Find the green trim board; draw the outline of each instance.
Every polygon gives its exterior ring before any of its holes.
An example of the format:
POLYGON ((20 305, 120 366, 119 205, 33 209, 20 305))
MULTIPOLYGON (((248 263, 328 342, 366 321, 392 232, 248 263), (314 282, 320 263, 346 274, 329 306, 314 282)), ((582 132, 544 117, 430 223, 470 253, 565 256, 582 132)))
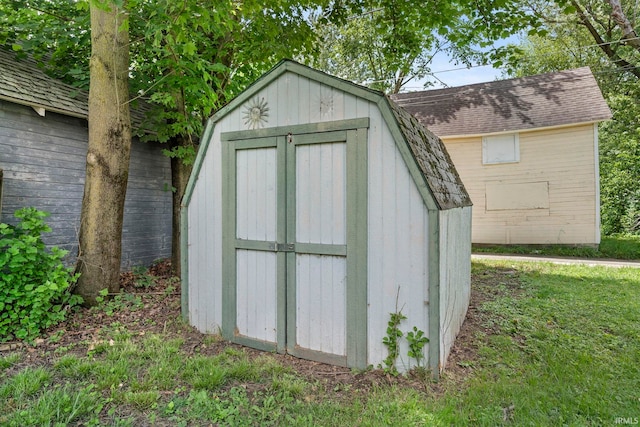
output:
POLYGON ((428 331, 429 335, 428 352, 428 365, 431 370, 432 375, 435 379, 439 379, 441 359, 440 358, 440 329, 441 325, 440 310, 440 281, 441 277, 440 270, 440 212, 435 210, 428 210, 428 251, 429 255, 428 266, 428 296, 429 300, 428 309, 428 331))
MULTIPOLYGON (((285 252, 278 253, 277 266, 277 281, 278 285, 277 292, 277 351, 280 353, 286 353, 287 321, 287 309, 288 305, 286 288, 287 276, 287 264, 291 253, 285 252)), ((287 195, 285 191, 277 191, 277 226, 276 235, 278 242, 288 242, 287 237, 287 195)), ((287 142, 285 136, 279 136, 277 142, 277 183, 278 189, 282 189, 286 187, 287 178, 286 157, 286 151, 287 142)))
POLYGON ((180 214, 181 218, 180 227, 181 227, 180 234, 180 246, 181 250, 180 254, 181 262, 181 314, 183 319, 188 322, 189 320, 189 268, 187 246, 188 248, 188 215, 187 210, 183 208, 180 214))
MULTIPOLYGON (((182 209, 189 206, 193 192, 205 158, 207 154, 214 132, 215 126, 215 122, 209 119, 206 125, 201 139, 202 143, 198 150, 192 171, 189 178, 181 204, 182 209)), ((182 250, 187 248, 181 248, 182 250)))
POLYGON ((346 367, 350 367, 347 356, 336 355, 313 350, 297 347, 290 350, 288 353, 296 357, 302 358, 319 362, 333 365, 346 367))
POLYGON ((222 297, 222 312, 221 331, 224 338, 233 341, 237 316, 236 293, 236 247, 235 243, 236 237, 236 204, 235 200, 236 194, 236 155, 234 147, 230 144, 222 144, 222 175, 223 179, 222 194, 223 205, 222 216, 222 297))
POLYGON ((346 134, 343 131, 360 128, 368 128, 370 123, 370 118, 361 118, 324 122, 266 128, 262 129, 226 132, 220 135, 221 141, 249 141, 258 140, 264 138, 292 135, 304 135, 307 143, 312 143, 321 142, 317 139, 322 139, 322 142, 345 141, 346 134))
POLYGON ((263 351, 272 352, 277 351, 277 345, 271 342, 259 340, 254 338, 246 337, 241 335, 235 334, 232 341, 238 344, 257 349, 263 351))
POLYGON ((367 329, 368 265, 368 167, 367 157, 368 149, 368 129, 358 129, 348 131, 347 142, 347 163, 353 166, 347 169, 347 307, 347 360, 348 366, 364 369, 367 365, 368 355, 367 343, 368 339, 367 329))

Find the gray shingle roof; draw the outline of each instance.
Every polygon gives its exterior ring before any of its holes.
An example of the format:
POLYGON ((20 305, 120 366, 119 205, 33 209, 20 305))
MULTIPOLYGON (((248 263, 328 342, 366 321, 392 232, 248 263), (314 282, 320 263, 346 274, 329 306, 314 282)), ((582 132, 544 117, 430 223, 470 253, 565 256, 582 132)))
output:
MULTIPOLYGON (((27 58, 18 59, 15 53, 4 49, 0 46, 0 99, 37 108, 40 108, 65 115, 88 119, 88 92, 74 87, 47 75, 37 64, 33 59, 27 58)), ((132 123, 136 126, 140 126, 144 121, 144 115, 150 106, 139 101, 136 108, 131 110, 132 123)))
POLYGON ((391 100, 389 100, 389 104, 398 124, 427 183, 439 207, 444 210, 459 207, 472 205, 470 197, 466 190, 444 145, 440 139, 420 123, 415 117, 391 100))
POLYGON ((503 80, 444 89, 431 90, 394 95, 393 100, 415 116, 432 131, 439 136, 474 135, 601 121, 611 118, 611 113, 589 68, 583 67, 577 69, 513 79, 503 80))
POLYGON ((35 107, 40 107, 50 111, 54 111, 59 113, 76 117, 87 118, 88 114, 88 93, 66 84, 45 74, 32 59, 17 59, 15 53, 0 48, 0 99, 35 107))

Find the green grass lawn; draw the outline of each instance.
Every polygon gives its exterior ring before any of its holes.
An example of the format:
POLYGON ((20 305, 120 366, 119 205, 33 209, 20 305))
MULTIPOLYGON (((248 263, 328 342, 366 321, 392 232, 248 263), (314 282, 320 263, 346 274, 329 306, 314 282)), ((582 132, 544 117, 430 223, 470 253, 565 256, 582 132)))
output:
POLYGON ((534 245, 524 246, 516 245, 478 246, 474 245, 474 252, 509 254, 519 254, 549 256, 575 257, 594 258, 607 258, 627 260, 640 260, 640 235, 617 235, 613 236, 602 236, 600 244, 598 248, 584 247, 575 247, 555 245, 534 245))
MULTIPOLYGON (((500 426, 584 426, 615 425, 618 418, 632 421, 640 417, 640 270, 634 269, 485 261, 473 263, 474 292, 485 297, 474 311, 475 326, 467 335, 464 354, 438 383, 394 380, 360 388, 355 381, 330 384, 304 375, 267 353, 252 358, 246 350, 231 345, 214 355, 200 354, 187 346, 179 334, 134 334, 124 325, 106 325, 99 340, 35 357, 28 349, 0 354, 0 425, 179 425, 406 426, 500 426)), ((374 373, 351 373, 354 379, 374 373)))

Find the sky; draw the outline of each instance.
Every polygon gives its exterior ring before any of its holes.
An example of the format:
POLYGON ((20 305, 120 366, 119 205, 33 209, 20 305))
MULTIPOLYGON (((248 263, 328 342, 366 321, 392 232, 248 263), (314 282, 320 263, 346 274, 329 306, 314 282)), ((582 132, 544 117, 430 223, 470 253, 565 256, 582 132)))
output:
POLYGON ((408 92, 449 87, 461 86, 470 84, 494 81, 501 75, 501 71, 490 66, 479 66, 467 69, 461 64, 449 63, 449 61, 433 62, 432 69, 435 75, 440 81, 433 86, 427 88, 423 88, 424 80, 410 82, 404 87, 404 92, 408 92), (448 71, 454 69, 456 71, 448 71))
MULTIPOLYGON (((403 92, 419 91, 447 87, 453 87, 485 82, 493 81, 501 77, 502 71, 489 65, 483 66, 477 66, 470 68, 465 68, 464 64, 457 64, 444 52, 435 55, 431 64, 431 69, 436 77, 441 81, 432 86, 424 88, 424 80, 410 82, 403 88, 403 92)), ((518 36, 511 36, 512 37, 496 42, 495 47, 503 46, 509 43, 519 43, 518 36)))

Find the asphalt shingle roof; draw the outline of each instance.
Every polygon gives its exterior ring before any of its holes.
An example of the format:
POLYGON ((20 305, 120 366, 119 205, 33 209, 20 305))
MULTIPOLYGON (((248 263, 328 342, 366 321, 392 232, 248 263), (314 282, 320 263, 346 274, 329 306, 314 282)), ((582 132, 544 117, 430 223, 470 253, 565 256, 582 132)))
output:
POLYGON ((583 67, 565 71, 450 88, 416 92, 394 95, 392 99, 416 117, 435 134, 441 136, 476 135, 601 121, 611 118, 611 113, 589 68, 583 67))
POLYGON ((415 117, 391 100, 387 100, 403 135, 414 157, 424 176, 438 206, 444 210, 459 207, 472 205, 471 199, 462 182, 444 145, 440 139, 420 123, 415 117))
MULTIPOLYGON (((0 46, 0 99, 36 108, 40 108, 65 115, 88 119, 88 92, 77 88, 49 76, 41 69, 33 59, 27 57, 18 59, 15 53, 4 49, 0 46)), ((134 125, 139 126, 144 120, 144 111, 148 110, 148 106, 143 103, 138 103, 138 107, 131 110, 131 118, 134 125)))
POLYGON ((0 99, 35 107, 40 107, 63 114, 76 117, 87 118, 88 114, 88 93, 51 77, 45 74, 43 70, 32 60, 28 58, 22 59, 17 59, 15 53, 0 48, 0 99))

